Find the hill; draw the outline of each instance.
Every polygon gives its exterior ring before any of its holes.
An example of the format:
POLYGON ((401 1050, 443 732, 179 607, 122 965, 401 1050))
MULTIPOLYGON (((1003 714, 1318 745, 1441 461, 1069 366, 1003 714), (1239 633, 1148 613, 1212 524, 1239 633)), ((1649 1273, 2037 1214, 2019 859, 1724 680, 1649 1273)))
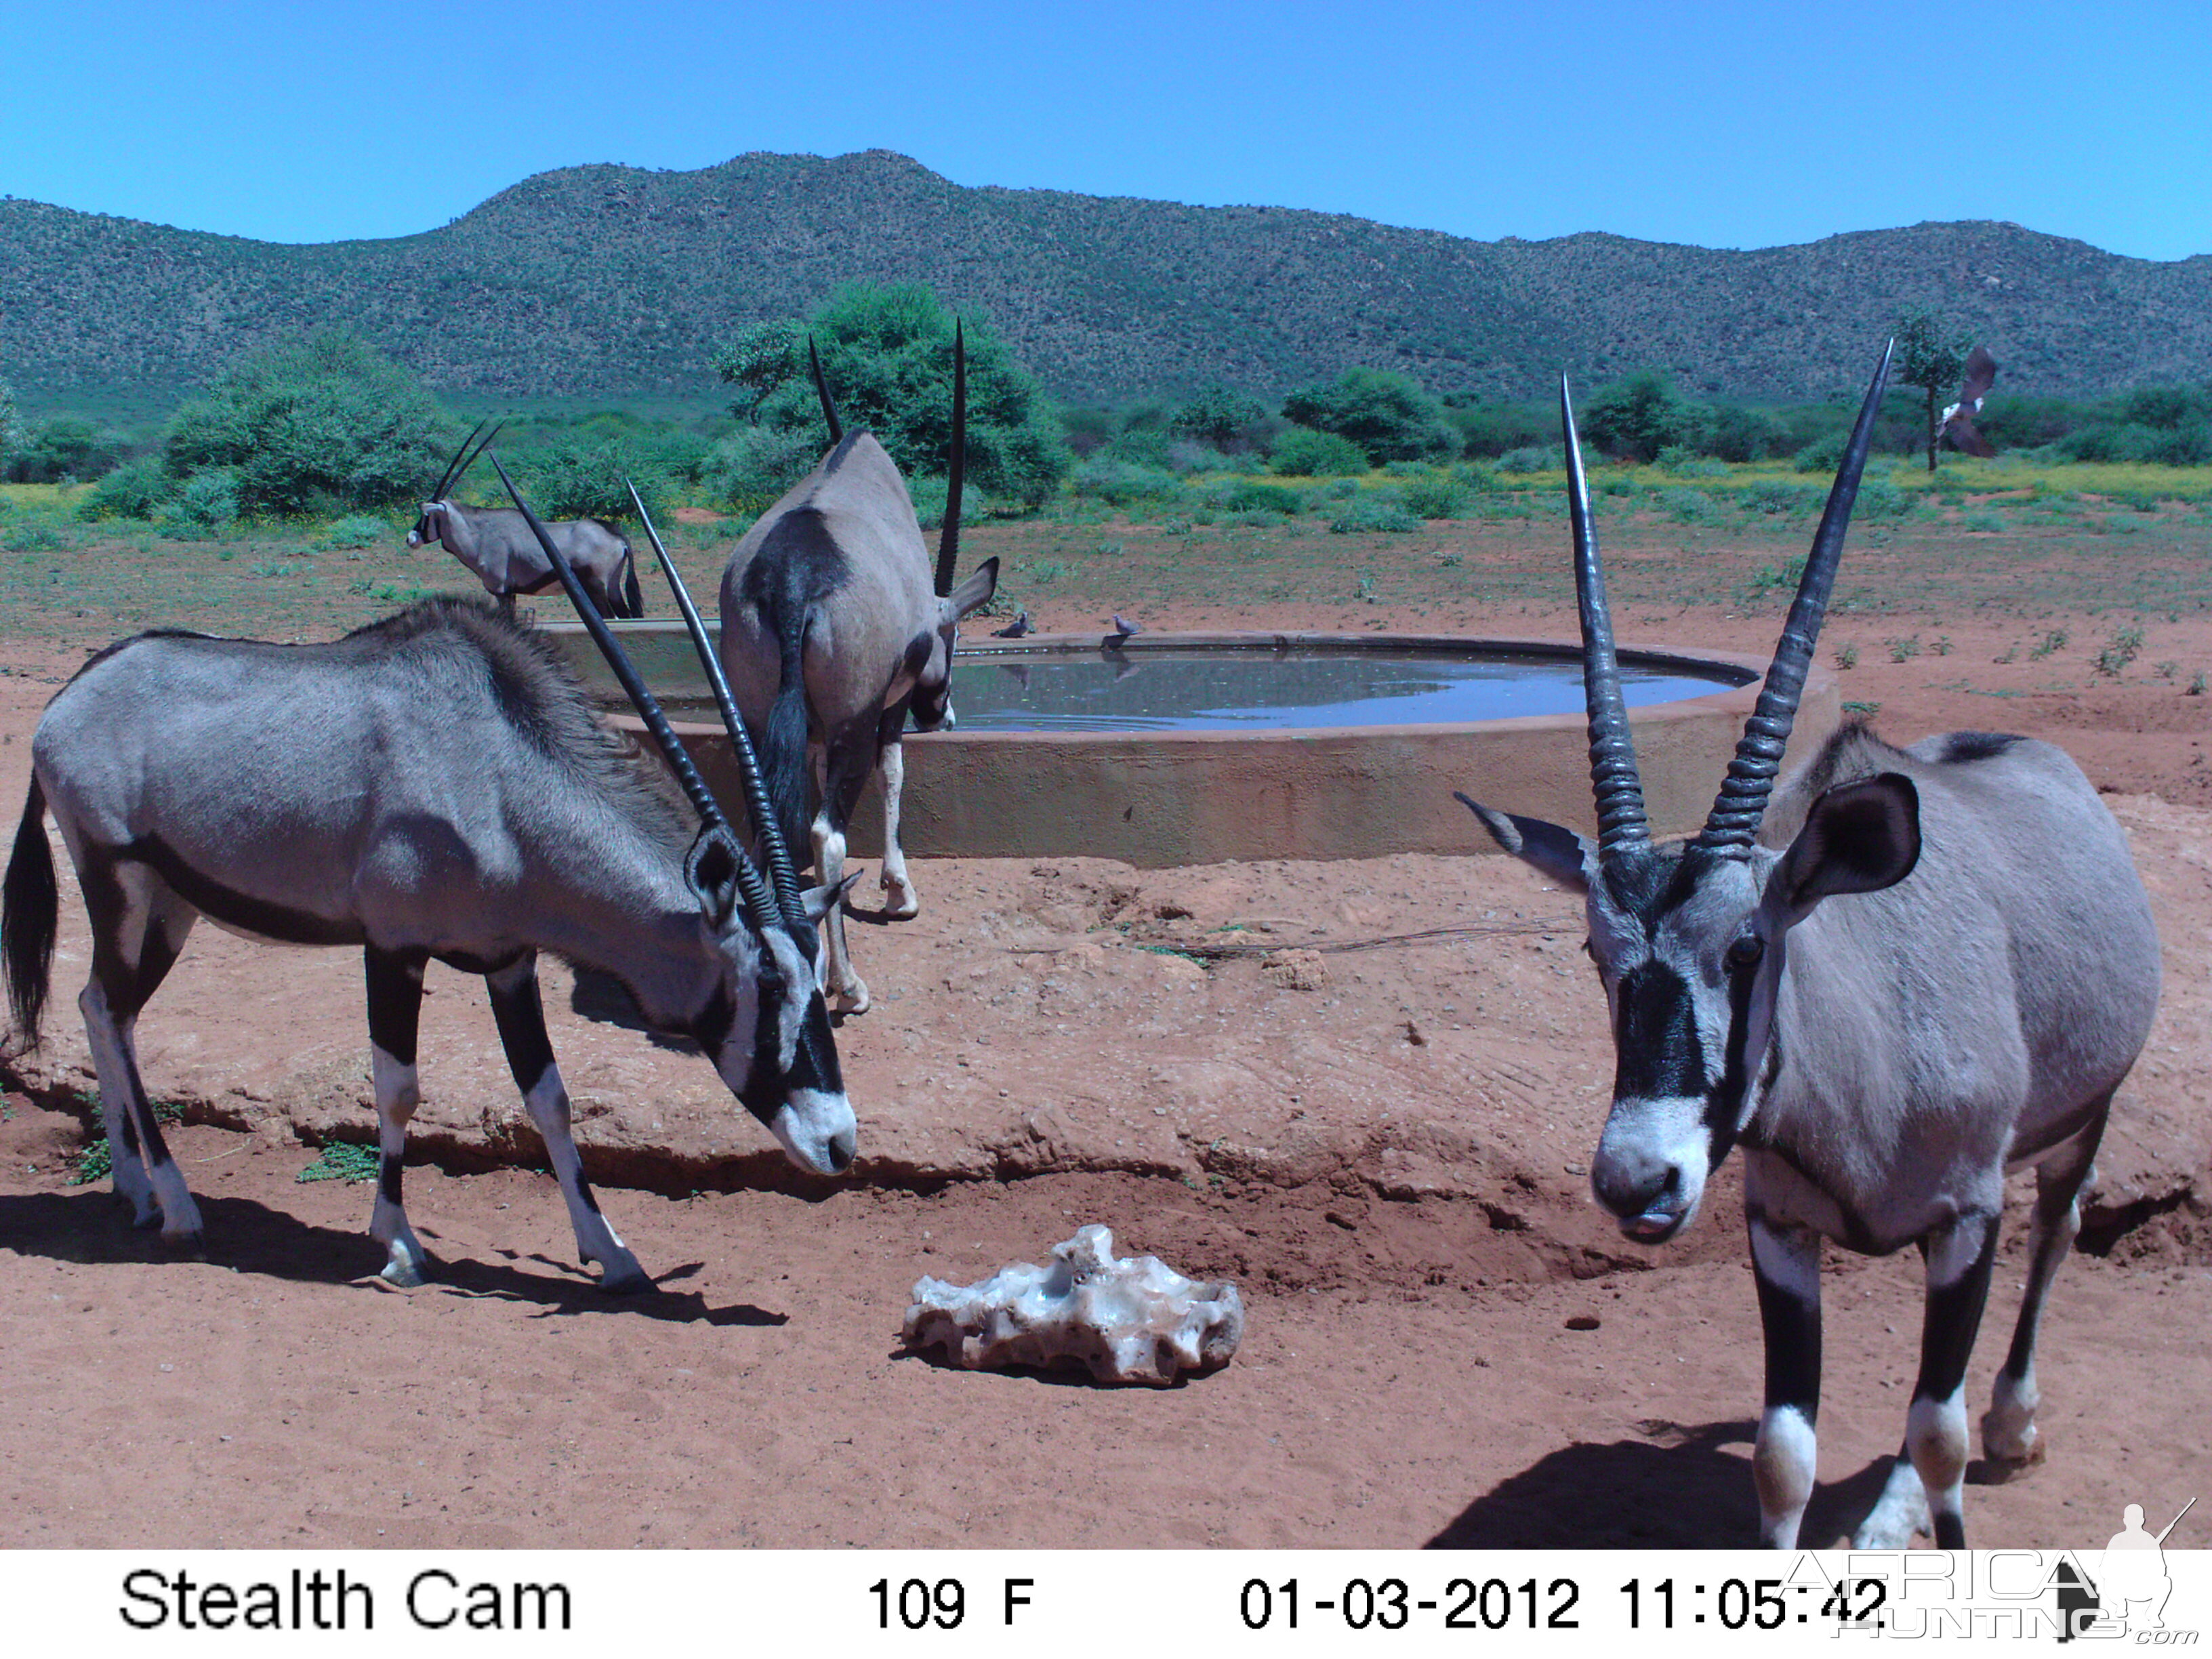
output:
POLYGON ((746 322, 803 312, 844 280, 918 278, 998 324, 1058 397, 1097 400, 1218 380, 1272 393, 1357 363, 1408 369, 1438 391, 1534 396, 1563 366, 1586 380, 1662 363, 1701 392, 1760 398, 1812 399, 1856 388, 1882 331, 1905 301, 1935 305, 1991 347, 2014 389, 2093 394, 2144 383, 2212 380, 2212 255, 2166 264, 2128 258, 2005 222, 1929 223, 1750 252, 1705 249, 1590 233, 1544 241, 1477 241, 1336 215, 956 185, 902 155, 874 151, 833 158, 753 154, 692 173, 588 165, 532 176, 444 228, 404 238, 292 246, 192 232, 21 200, 0 201, 0 374, 40 403, 191 386, 232 353, 283 329, 338 319, 368 334, 445 392, 481 398, 705 398, 716 391, 707 362, 714 343, 746 322))

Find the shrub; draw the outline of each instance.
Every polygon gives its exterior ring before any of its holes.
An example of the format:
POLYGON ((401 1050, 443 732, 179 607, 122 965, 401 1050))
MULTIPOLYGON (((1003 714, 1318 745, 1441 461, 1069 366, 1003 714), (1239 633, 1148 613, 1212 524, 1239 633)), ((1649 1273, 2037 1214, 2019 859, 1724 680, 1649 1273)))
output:
POLYGON ((1422 522, 1409 511, 1402 496, 1394 488, 1364 491, 1330 521, 1328 527, 1334 533, 1399 532, 1420 530, 1422 522))
MULTIPOLYGON (((908 478, 909 493, 921 529, 933 532, 942 527, 950 482, 945 477, 908 478)), ((963 481, 962 518, 963 524, 973 524, 999 511, 984 493, 963 481)))
POLYGON ((410 373, 356 336, 329 327, 308 335, 287 337, 232 361, 203 394, 178 410, 163 441, 167 469, 180 478, 219 469, 238 511, 283 514, 319 514, 384 507, 411 501, 436 476, 451 446, 438 407, 410 373))
POLYGON ((1422 520, 1457 519, 1465 512, 1472 493, 1463 483, 1449 474, 1434 473, 1407 478, 1399 488, 1407 513, 1422 520))
POLYGON ((1369 457, 1358 444, 1342 435, 1293 424, 1276 437, 1269 451, 1268 469, 1279 475, 1321 477, 1364 474, 1369 468, 1369 457))
POLYGON ((760 426, 745 428, 714 445, 702 468, 700 483, 711 497, 745 511, 761 511, 813 468, 823 457, 819 434, 760 426))
POLYGON ((228 467, 209 467, 195 473, 156 509, 155 520, 166 532, 179 539, 204 539, 232 525, 241 514, 238 473, 228 467))
POLYGON ((636 444, 624 436, 597 443, 563 438, 545 448, 532 452, 514 470, 520 474, 516 483, 533 511, 547 520, 593 518, 614 521, 635 515, 626 480, 635 484, 648 511, 659 513, 667 488, 667 480, 636 444))
MULTIPOLYGON (((843 425, 872 430, 904 473, 921 477, 945 471, 951 443, 955 319, 930 289, 921 283, 854 284, 837 290, 809 319, 804 331, 816 340, 843 425)), ((968 411, 966 479, 994 499, 1035 508, 1067 477, 1075 459, 1033 380, 986 320, 965 318, 968 411)), ((824 432, 811 376, 794 374, 766 395, 758 408, 762 425, 807 435, 819 454, 824 432)))
POLYGON ((1220 503, 1225 511, 1243 513, 1255 513, 1291 516, 1300 513, 1303 505, 1297 493, 1284 486, 1254 481, 1242 481, 1229 490, 1220 503))
POLYGON ((322 539, 325 546, 333 549, 362 549, 392 538, 392 527, 383 520, 372 515, 356 514, 337 520, 328 527, 322 539))
POLYGON ((1157 426, 1133 426, 1124 428, 1106 445, 1103 453, 1112 459, 1162 471, 1171 468, 1171 440, 1164 429, 1157 426))
POLYGON ((1849 440, 1848 432, 1838 431, 1813 441, 1797 451, 1792 459, 1793 468, 1802 472, 1833 474, 1841 465, 1849 440))
POLYGON ((1674 522, 1687 524, 1709 524, 1717 521, 1722 515, 1713 496, 1695 489, 1677 486, 1663 489, 1659 492, 1656 504, 1674 522))
POLYGON ((1167 424, 1171 434, 1202 442, 1220 452, 1247 453, 1257 448, 1273 419, 1267 408, 1255 397, 1217 385, 1202 390, 1176 410, 1167 424))
POLYGON ((15 394, 11 387, 4 382, 0 382, 0 457, 4 457, 21 444, 24 435, 15 394))
POLYGON ((797 321, 787 319, 751 325, 714 352, 711 363, 724 382, 738 386, 742 394, 732 410, 749 422, 756 418, 761 404, 768 397, 805 370, 805 332, 797 321))
POLYGON ((1179 498, 1182 486, 1174 474, 1164 470, 1104 456, 1094 456, 1076 469, 1073 484, 1079 494, 1097 498, 1120 507, 1143 500, 1172 500, 1179 498))
POLYGON ((1736 499, 1747 510, 1765 514, 1792 516, 1817 510, 1825 500, 1825 492, 1818 486, 1771 479, 1758 481, 1738 492, 1736 499))
POLYGON ((1701 411, 1679 397, 1669 375, 1657 368, 1644 368, 1596 390, 1579 412, 1579 428, 1585 439, 1609 454, 1649 462, 1671 446, 1694 447, 1699 435, 1701 411))
POLYGON ((1788 428, 1779 418, 1766 411, 1724 404, 1710 406, 1704 416, 1702 441, 1705 453, 1721 460, 1739 463, 1755 461, 1785 453, 1791 447, 1788 428))
POLYGON ((1292 423, 1350 440, 1375 465, 1394 459, 1448 459, 1459 453, 1458 431, 1446 418, 1443 404, 1408 375, 1378 369, 1357 368, 1345 371, 1333 384, 1295 392, 1284 401, 1283 416, 1292 423))
POLYGON ((1508 473, 1524 474, 1564 468, 1565 463, 1563 447, 1557 445, 1546 446, 1528 446, 1511 450, 1498 457, 1496 464, 1498 471, 1508 473))
POLYGON ((76 511, 80 518, 89 522, 111 519, 152 520, 175 486, 159 457, 148 456, 126 463, 105 475, 77 503, 76 511))
POLYGON ((4 476, 9 482, 42 483, 90 481, 104 476, 118 465, 129 440, 119 433, 97 431, 89 421, 66 416, 47 420, 33 428, 5 457, 4 476))

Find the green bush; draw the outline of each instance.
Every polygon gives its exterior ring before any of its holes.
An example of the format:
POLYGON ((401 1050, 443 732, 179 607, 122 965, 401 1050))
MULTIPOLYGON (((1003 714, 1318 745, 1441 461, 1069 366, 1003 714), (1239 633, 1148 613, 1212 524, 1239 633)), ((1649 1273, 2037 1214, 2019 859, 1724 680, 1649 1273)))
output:
POLYGON ((1159 470, 1170 470, 1172 441, 1165 428, 1157 426, 1133 426, 1123 428, 1104 447, 1103 454, 1113 459, 1159 470))
POLYGON ((156 509, 155 521, 165 532, 179 539, 205 539, 232 525, 240 515, 239 478, 234 470, 225 467, 210 467, 192 474, 156 509))
POLYGON ((1675 523, 1704 525, 1716 522, 1723 516, 1715 498, 1703 491, 1684 486, 1671 486, 1659 490, 1656 506, 1675 523))
MULTIPOLYGON (((923 477, 907 479, 920 528, 933 532, 942 526, 949 488, 948 478, 923 477)), ((1000 511, 985 494, 963 482, 962 515, 963 524, 973 524, 1000 511)))
POLYGON ((1849 441, 1849 433, 1840 430, 1813 441, 1797 451, 1791 460, 1793 467, 1800 472, 1832 474, 1840 468, 1849 441))
POLYGON ((333 549, 362 549, 395 538, 392 526, 382 519, 372 515, 356 514, 339 519, 329 526, 322 538, 323 546, 333 549))
POLYGON ((1407 478, 1399 488, 1407 511, 1418 520, 1456 520, 1466 511, 1472 493, 1463 483, 1447 473, 1432 473, 1407 478))
POLYGON ((1609 455, 1645 461, 1652 460, 1670 447, 1696 447, 1702 434, 1702 410, 1681 398, 1667 373, 1656 368, 1643 368, 1598 389, 1578 410, 1577 426, 1585 441, 1609 455))
POLYGON ((125 464, 106 474, 78 501, 76 510, 80 519, 89 521, 113 519, 152 520, 175 487, 159 456, 147 456, 125 464))
POLYGON ((1346 438, 1358 447, 1372 465, 1395 460, 1452 458, 1460 447, 1458 429, 1445 417, 1444 406, 1408 375, 1374 368, 1356 368, 1346 370, 1333 384, 1296 391, 1284 400, 1283 416, 1295 424, 1346 438))
POLYGON ((25 436, 14 392, 5 382, 0 382, 0 458, 8 455, 21 444, 25 436))
POLYGON ((1107 455, 1096 455, 1076 468, 1073 482, 1076 493, 1122 507, 1141 501, 1173 501, 1180 498, 1182 487, 1179 479, 1167 469, 1139 464, 1107 455))
POLYGON ((1402 532, 1421 529, 1423 522, 1409 510, 1403 496, 1394 488, 1363 491, 1328 523, 1332 533, 1402 532))
POLYGON ((636 443, 625 437, 595 443, 567 438, 530 453, 515 467, 517 484, 532 509, 544 520, 559 520, 593 518, 614 521, 635 516, 627 481, 635 484, 648 511, 660 514, 669 483, 636 443))
POLYGON ((1795 515, 1816 511, 1825 500, 1825 491, 1816 485, 1794 483, 1781 480, 1759 480, 1737 493, 1736 501, 1751 512, 1777 515, 1795 515))
POLYGON ((714 445, 701 470, 700 483, 710 497, 743 510, 757 512, 766 507, 817 465, 824 454, 820 434, 759 426, 744 428, 714 445))
POLYGON ((182 478, 221 470, 228 489, 238 512, 294 515, 381 508, 413 501, 437 475, 452 446, 452 436, 434 400, 410 373, 360 338, 337 328, 326 328, 308 335, 287 337, 232 361, 204 393, 177 411, 164 439, 164 455, 170 473, 182 478))
POLYGON ((1194 440, 1222 452, 1248 453, 1259 447, 1273 420, 1269 411, 1255 397, 1218 385, 1203 389, 1176 410, 1167 424, 1171 434, 1194 440))
POLYGON ((1509 451, 1498 457, 1496 464, 1498 471, 1505 473, 1522 474, 1562 469, 1565 464, 1563 448, 1559 445, 1542 446, 1525 446, 1509 451))
MULTIPOLYGON (((921 283, 855 284, 837 290, 810 319, 804 331, 815 340, 843 425, 872 430, 904 473, 919 477, 945 472, 950 449, 955 319, 931 289, 921 283)), ((1032 377, 984 319, 964 318, 968 395, 966 477, 994 499, 1034 509, 1066 478, 1075 460, 1032 377)), ((761 424, 811 438, 818 454, 825 434, 811 375, 795 373, 764 397, 758 408, 761 424)), ((803 335, 794 352, 803 366, 803 335)))
POLYGON ((4 476, 9 482, 39 483, 87 482, 101 477, 118 465, 130 441, 122 434, 98 431, 90 422, 65 415, 41 422, 29 430, 11 451, 4 452, 4 476))
POLYGON ((1303 502, 1297 492, 1284 486, 1248 480, 1237 483, 1222 498, 1220 503, 1224 511, 1295 516, 1302 510, 1303 502))
POLYGON ((1279 475, 1320 477, 1363 474, 1369 470, 1369 457, 1358 443, 1340 434, 1294 424, 1278 435, 1271 447, 1267 464, 1270 471, 1279 475))
POLYGON ((1787 453, 1793 447, 1788 428, 1778 416, 1764 410, 1723 404, 1709 406, 1705 415, 1701 441, 1705 453, 1723 461, 1742 463, 1759 460, 1787 453))

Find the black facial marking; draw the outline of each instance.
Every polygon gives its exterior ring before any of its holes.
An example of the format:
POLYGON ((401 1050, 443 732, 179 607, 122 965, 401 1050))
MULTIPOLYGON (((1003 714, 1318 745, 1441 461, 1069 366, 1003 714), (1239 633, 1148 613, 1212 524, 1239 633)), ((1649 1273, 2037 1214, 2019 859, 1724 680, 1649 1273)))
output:
MULTIPOLYGON (((717 981, 707 1004, 691 1024, 689 1033, 709 1054, 718 1054, 726 1041, 735 1019, 736 1006, 726 985, 717 981)), ((763 979, 761 998, 763 1012, 767 1012, 769 981, 763 979)))
POLYGON ((1944 762, 1964 763, 1988 759, 2000 755, 2023 739, 2016 735, 1981 732, 1962 731, 1948 734, 1941 757, 1944 762))
POLYGON ((1730 961, 1728 976, 1729 1020, 1724 1050, 1723 1073, 1719 1087, 1709 1099, 1705 1116, 1709 1136, 1709 1169, 1718 1168, 1736 1139, 1748 1077, 1747 1048, 1750 1023, 1750 1004, 1759 971, 1757 957, 1741 965, 1730 961))
POLYGON ((1652 1099, 1703 1095, 1707 1085, 1702 1047, 1695 1024, 1688 985, 1669 963, 1649 959, 1621 975, 1617 993, 1615 1098, 1634 1097, 1652 1099))

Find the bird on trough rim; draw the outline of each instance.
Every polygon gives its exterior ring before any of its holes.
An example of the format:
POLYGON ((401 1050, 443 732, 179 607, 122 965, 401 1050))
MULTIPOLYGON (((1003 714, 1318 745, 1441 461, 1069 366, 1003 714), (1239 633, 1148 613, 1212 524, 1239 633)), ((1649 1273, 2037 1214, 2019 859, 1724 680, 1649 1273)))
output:
POLYGON ((1107 648, 1119 648, 1131 637, 1142 631, 1142 625, 1115 612, 1112 618, 1112 632, 1106 642, 1107 648))
POLYGON ((993 637, 1016 639, 1023 637, 1033 631, 1029 613, 1024 609, 1015 620, 1004 628, 993 631, 993 637))
POLYGON ((1972 416, 1980 411, 1984 398, 1993 384, 1998 366, 1984 348, 1977 344, 1967 356, 1959 400, 1944 410, 1942 419, 1940 437, 1960 452, 1984 459, 1995 455, 1994 448, 1972 424, 1972 416))

